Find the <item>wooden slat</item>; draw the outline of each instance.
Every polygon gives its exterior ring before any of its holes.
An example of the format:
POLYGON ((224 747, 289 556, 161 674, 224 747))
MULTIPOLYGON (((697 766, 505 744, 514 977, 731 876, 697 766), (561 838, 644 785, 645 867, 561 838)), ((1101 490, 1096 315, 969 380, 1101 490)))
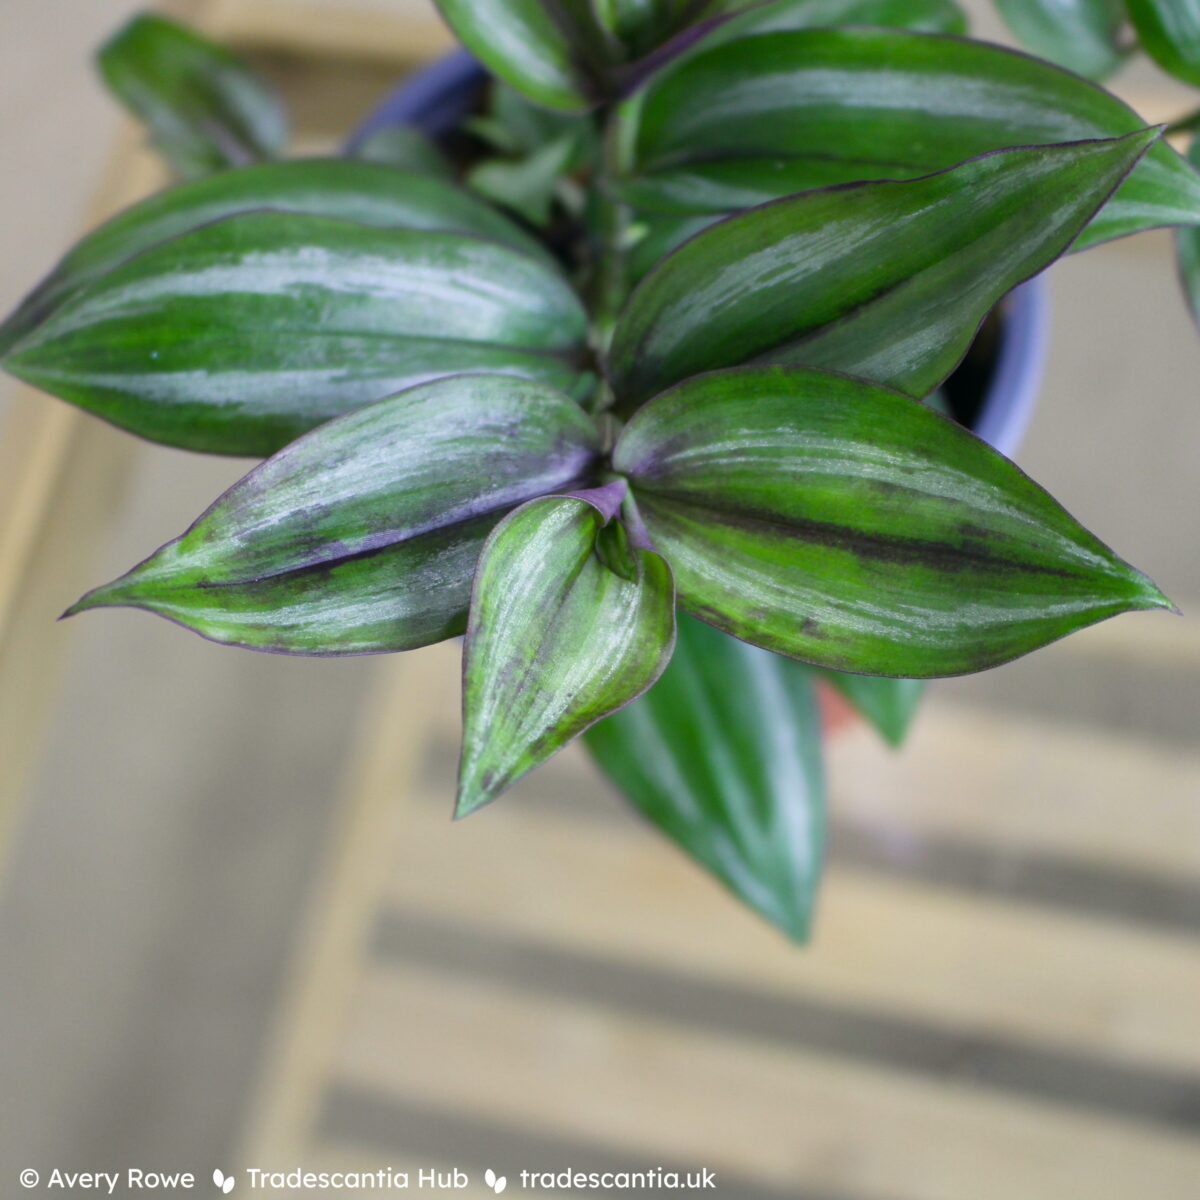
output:
POLYGON ((865 727, 834 737, 827 750, 835 813, 892 834, 902 854, 904 841, 935 833, 970 839, 995 851, 1033 849, 1102 864, 1146 870, 1200 881, 1200 746, 1190 752, 1058 723, 939 702, 935 695, 919 716, 912 737, 899 754, 886 749, 865 727))
MULTIPOLYGON (((138 443, 61 402, 16 385, 0 435, 0 764, 0 865, 43 742, 46 719, 56 691, 59 665, 68 640, 63 627, 55 627, 55 616, 89 585, 88 566, 112 519, 138 451, 138 443)), ((126 127, 103 185, 89 211, 92 225, 163 184, 166 176, 157 161, 141 148, 141 135, 126 127)))
POLYGON ((1102 622, 1077 633, 1050 648, 1048 652, 1072 658, 1082 656, 1142 667, 1149 663, 1158 663, 1200 671, 1200 626, 1195 621, 1165 613, 1131 615, 1102 622))
MULTIPOLYGON (((932 835, 962 838, 997 851, 1053 853, 1098 865, 1146 870, 1185 880, 1200 880, 1200 745, 1191 751, 1039 719, 956 704, 938 695, 936 682, 904 749, 892 752, 863 724, 838 733, 826 745, 833 814, 891 836, 901 857, 905 844, 932 835)), ((1087 655, 1118 665, 1157 659, 1200 667, 1200 637, 1179 621, 1130 623, 1141 631, 1090 636, 1079 649, 1069 639, 1041 653, 1070 660, 1087 655)), ((459 649, 453 644, 431 650, 426 705, 435 709, 437 726, 448 745, 458 738, 459 649)), ((560 768, 554 762, 535 777, 535 786, 543 793, 560 768)))
MULTIPOLYGON (((58 500, 62 470, 77 430, 95 425, 71 407, 18 384, 12 408, 0 440, 0 645, 12 640, 13 613, 26 586, 26 576, 39 553, 40 531, 58 500)), ((94 226, 113 213, 162 186, 167 177, 159 162, 142 148, 143 137, 128 125, 123 131, 105 179, 89 209, 88 226, 94 226)))
POLYGON ((832 870, 825 884, 814 945, 802 951, 791 947, 660 841, 634 824, 586 824, 557 817, 540 804, 534 813, 510 803, 451 827, 439 797, 408 805, 394 820, 401 839, 388 893, 397 909, 437 915, 485 930, 512 932, 546 942, 679 969, 786 995, 814 996, 1035 1040, 1173 1068, 1200 1067, 1200 946, 1195 941, 1022 905, 980 899, 851 870, 832 870))
POLYGON ((344 1047, 340 1080, 373 1091, 538 1131, 538 1137, 585 1138, 612 1149, 712 1168, 727 1171, 802 1193, 807 1188, 839 1189, 852 1196, 923 1200, 1031 1200, 1081 1196, 1126 1200, 1133 1195, 1183 1198, 1200 1178, 1200 1145, 1186 1139, 1044 1105, 998 1099, 965 1088, 924 1082, 810 1053, 789 1051, 693 1033, 575 1003, 566 1004, 488 985, 467 985, 432 972, 407 967, 368 976, 344 1047))
POLYGON ((423 656, 417 653, 392 658, 380 675, 377 701, 366 708, 375 715, 363 731, 360 753, 348 755, 349 769, 335 833, 302 926, 284 1003, 275 1025, 239 1161, 278 1170, 295 1165, 308 1143, 333 1062, 334 1047, 368 944, 372 922, 392 859, 393 844, 381 835, 397 797, 406 790, 428 727, 420 709, 412 711, 411 696, 420 692, 424 666, 423 656), (387 754, 371 753, 370 747, 387 746, 387 754))

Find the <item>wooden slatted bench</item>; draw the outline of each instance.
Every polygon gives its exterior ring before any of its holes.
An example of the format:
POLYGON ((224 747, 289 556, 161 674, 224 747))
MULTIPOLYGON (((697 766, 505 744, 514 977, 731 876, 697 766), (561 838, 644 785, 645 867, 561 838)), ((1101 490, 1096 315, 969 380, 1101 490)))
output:
MULTIPOLYGON (((1190 1199, 1200 1193, 1200 747, 1165 752, 1155 741, 950 703, 935 696, 903 756, 888 754, 862 729, 840 739, 830 752, 834 841, 814 946, 798 951, 749 915, 624 810, 574 749, 489 810, 458 826, 449 822, 457 725, 457 647, 449 644, 384 663, 371 720, 349 753, 338 826, 312 893, 237 1167, 441 1170, 505 1171, 515 1195, 519 1170, 714 1168, 721 1195, 741 1200, 1190 1199)), ((11 812, 52 688, 36 629, 52 597, 81 590, 93 530, 118 494, 130 443, 60 405, 20 398, 0 448, 0 810, 11 812), (11 683, 39 677, 43 696, 11 683)), ((185 10, 209 29, 257 55, 302 102, 298 148, 321 148, 358 113, 369 91, 447 43, 431 18, 285 0, 215 0, 185 10)), ((1106 627, 1047 652, 1061 670, 1108 655, 1132 675, 1159 660, 1200 676, 1200 643, 1188 626, 1135 621, 1106 627)), ((162 177, 127 137, 97 216, 157 186, 162 177)))

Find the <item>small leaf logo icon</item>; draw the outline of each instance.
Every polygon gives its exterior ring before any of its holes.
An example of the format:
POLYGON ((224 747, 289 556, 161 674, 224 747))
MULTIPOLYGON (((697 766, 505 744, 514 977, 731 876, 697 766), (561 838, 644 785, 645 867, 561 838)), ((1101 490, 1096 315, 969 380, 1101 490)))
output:
POLYGON ((220 1169, 216 1169, 213 1173, 213 1181, 216 1187, 220 1189, 223 1194, 227 1195, 233 1191, 235 1186, 235 1178, 231 1176, 226 1177, 220 1169))
POLYGON ((485 1172, 485 1182, 497 1195, 503 1192, 506 1188, 507 1184, 507 1180, 506 1176, 497 1176, 492 1169, 488 1168, 485 1172))

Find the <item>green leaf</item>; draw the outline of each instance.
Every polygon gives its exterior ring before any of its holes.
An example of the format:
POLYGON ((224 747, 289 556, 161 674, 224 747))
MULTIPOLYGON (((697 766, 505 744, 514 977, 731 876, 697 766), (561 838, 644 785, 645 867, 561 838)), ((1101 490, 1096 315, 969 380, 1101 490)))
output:
POLYGON ((455 173, 450 163, 431 139, 416 127, 400 125, 383 128, 358 143, 353 150, 354 157, 361 160, 380 163, 407 171, 451 181, 455 173))
POLYGON ((97 62, 107 86, 119 100, 148 126, 156 148, 178 173, 189 178, 278 156, 287 145, 288 119, 281 100, 248 66, 230 52, 178 24, 159 16, 145 14, 134 17, 99 52, 97 62))
POLYGON ((1119 559, 1016 467, 970 433, 909 398, 847 377, 787 369, 747 369, 704 376, 657 397, 627 424, 614 451, 614 469, 626 476, 650 542, 671 563, 684 609, 736 637, 820 666, 848 672, 915 678, 967 673, 1000 664, 1102 619, 1130 610, 1172 607, 1151 581, 1119 559))
POLYGON ((1117 44, 1117 34, 1124 15, 1122 0, 996 0, 997 7, 1009 27, 1019 40, 1036 54, 1078 73, 1093 78, 1102 78, 1110 74, 1120 65, 1123 56, 1117 44))
MULTIPOLYGON (((813 171, 813 186, 875 177, 911 178, 946 168, 983 153, 1002 148, 1117 137, 1139 130, 1145 123, 1123 103, 1098 86, 1042 61, 988 44, 931 34, 865 29, 812 29, 747 37, 694 55, 654 76, 622 110, 623 137, 641 201, 683 212, 722 212, 788 195, 813 171), (692 178, 702 183, 689 199, 692 178)), ((1200 175, 1165 143, 1155 146, 1078 241, 1076 249, 1152 227, 1200 223, 1200 175)))
POLYGON ((595 10, 602 25, 626 50, 629 57, 637 58, 646 54, 664 42, 692 19, 704 5, 694 0, 594 0, 595 10))
POLYGON ((704 48, 754 34, 817 27, 858 26, 894 27, 920 31, 960 34, 967 32, 966 16, 954 0, 776 0, 770 3, 759 3, 754 0, 719 0, 706 10, 706 16, 728 15, 733 18, 708 34, 703 42, 704 48))
POLYGON ((516 212, 535 226, 543 227, 549 222, 552 206, 560 180, 568 171, 578 152, 578 141, 574 133, 567 133, 518 160, 488 159, 475 166, 468 175, 468 183, 475 190, 492 201, 516 212))
POLYGON ((729 637, 681 614, 674 656, 661 678, 646 695, 587 731, 583 741, 599 766, 636 809, 746 903, 792 937, 803 942, 808 936, 821 868, 825 831, 824 790, 820 720, 810 671, 801 665, 729 637))
POLYGON ((133 606, 161 614, 217 642, 279 652, 324 655, 406 650, 463 632, 472 575, 483 541, 505 512, 535 496, 574 485, 591 469, 599 447, 592 423, 571 399, 540 385, 497 376, 461 376, 420 386, 342 417, 308 434, 250 473, 214 503, 189 530, 121 578, 86 595, 68 614, 99 607, 133 606))
MULTIPOLYGON (((1194 319, 1200 325, 1200 229, 1187 228, 1176 231, 1176 243, 1179 272, 1187 300, 1194 319)), ((1200 168, 1200 138, 1193 138, 1189 151, 1189 159, 1200 168)))
POLYGON ((166 190, 130 207, 84 237, 0 328, 0 356, 78 289, 141 252, 174 237, 232 215, 265 210, 338 218, 368 225, 472 234, 504 243, 549 263, 553 261, 538 241, 470 192, 439 180, 370 163, 338 159, 261 164, 210 176, 166 190))
POLYGON ((1130 17, 1142 46, 1153 60, 1166 71, 1192 85, 1200 85, 1200 0, 1126 0, 1130 17))
POLYGON ((895 179, 898 175, 893 164, 832 159, 773 158, 725 158, 707 162, 699 161, 619 183, 616 190, 623 201, 651 216, 690 220, 704 219, 707 225, 728 214, 802 192, 854 182, 895 179))
POLYGON ((1118 139, 996 152, 941 173, 905 183, 868 183, 808 193, 745 212, 701 233, 661 263, 637 288, 618 319, 611 352, 611 372, 619 406, 625 411, 669 385, 705 371, 754 362, 792 363, 837 370, 890 385, 920 398, 938 385, 960 361, 985 314, 1007 291, 1057 259, 1160 135, 1155 129, 1118 139))
POLYGON ((654 683, 669 662, 675 634, 675 601, 670 569, 658 554, 629 546, 621 524, 608 525, 607 490, 534 500, 509 515, 491 535, 481 555, 474 584, 464 656, 464 735, 456 815, 463 817, 487 803, 598 720, 636 698, 654 683))
POLYGON ((587 318, 560 273, 505 245, 455 234, 378 228, 318 217, 268 213, 230 217, 155 246, 83 287, 10 351, 4 365, 11 373, 145 438, 195 450, 244 455, 267 454, 334 416, 428 379, 469 372, 516 374, 568 390, 577 386, 587 318))
POLYGON ((878 677, 827 671, 821 674, 884 739, 890 746, 897 747, 903 744, 925 691, 925 682, 920 680, 878 677))
POLYGON ((436 0, 442 15, 459 40, 493 73, 538 104, 550 109, 579 112, 592 108, 598 98, 596 78, 612 47, 591 11, 589 0, 496 0, 484 5, 475 0, 436 0))
POLYGON ((569 133, 594 132, 594 125, 589 117, 547 110, 531 103, 520 92, 497 79, 491 86, 490 101, 493 137, 498 148, 511 152, 530 152, 569 133))

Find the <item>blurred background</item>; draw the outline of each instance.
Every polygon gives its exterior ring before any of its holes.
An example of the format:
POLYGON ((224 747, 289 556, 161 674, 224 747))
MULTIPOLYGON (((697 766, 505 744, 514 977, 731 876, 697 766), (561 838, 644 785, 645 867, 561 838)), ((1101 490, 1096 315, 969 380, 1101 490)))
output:
MULTIPOLYGON (((115 576, 182 528, 247 466, 142 445, 0 378, 0 1196, 17 1195, 20 1169, 195 1170, 205 1191, 213 1168, 464 1168, 482 1196, 481 1171, 539 1170, 709 1166, 730 1199, 883 1200, 1200 1196, 1200 597, 1200 340, 1178 292, 1169 234, 1114 242, 1052 268, 1052 347, 1042 401, 1018 461, 1088 526, 1154 577, 1188 616, 1127 616, 987 675, 934 685, 908 748, 896 755, 854 727, 830 745, 831 859, 813 946, 797 950, 745 912, 624 809, 579 753, 568 751, 501 804, 451 829, 458 704, 453 645, 388 660, 302 661, 219 649, 146 615, 111 610, 61 625, 53 617, 90 584, 115 576)), ((0 306, 7 312, 80 231, 164 180, 92 76, 89 54, 138 5, 127 0, 3 0, 0 10, 0 306)), ((295 101, 300 150, 330 147, 410 68, 449 43, 423 0, 221 0, 173 6, 250 52, 295 101)), ((1151 121, 1190 108, 1188 95, 1147 67, 1132 67, 1113 85, 1151 121)), ((975 32, 1007 40, 989 6, 976 4, 975 32)))

